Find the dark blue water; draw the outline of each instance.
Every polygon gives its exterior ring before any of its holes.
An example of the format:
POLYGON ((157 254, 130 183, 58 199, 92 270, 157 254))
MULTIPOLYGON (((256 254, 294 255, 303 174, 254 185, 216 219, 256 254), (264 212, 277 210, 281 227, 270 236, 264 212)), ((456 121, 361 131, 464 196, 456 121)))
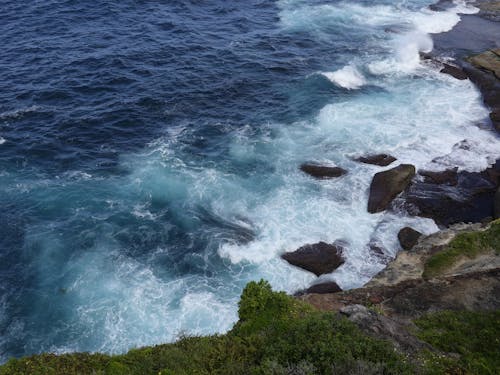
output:
MULTIPOLYGON (((280 261, 278 254, 310 241, 348 238, 352 247, 347 265, 332 277, 347 288, 362 284, 382 266, 366 256, 367 243, 376 238, 392 255, 396 250, 393 239, 380 233, 394 233, 400 224, 413 220, 425 231, 436 230, 433 222, 397 216, 366 215, 366 188, 373 169, 351 162, 355 153, 383 150, 423 165, 442 153, 466 165, 467 156, 454 153, 452 146, 466 135, 480 144, 491 136, 481 129, 464 131, 462 127, 486 117, 478 95, 470 83, 454 82, 413 61, 429 42, 427 34, 443 24, 455 24, 456 10, 439 14, 422 10, 431 1, 356 1, 152 1, 4 1, 0 2, 0 310, 0 360, 37 352, 78 350, 120 352, 135 346, 171 341, 181 332, 206 333, 227 330, 236 318, 236 300, 247 281, 265 276, 278 288, 292 291, 310 284, 315 278, 280 261), (337 184, 312 181, 296 169, 300 162, 312 160, 348 166, 353 173, 337 184), (446 111, 451 122, 437 123, 436 117, 446 111), (446 137, 429 137, 433 131, 446 137)), ((480 148, 477 154, 486 155, 493 151, 480 148)))

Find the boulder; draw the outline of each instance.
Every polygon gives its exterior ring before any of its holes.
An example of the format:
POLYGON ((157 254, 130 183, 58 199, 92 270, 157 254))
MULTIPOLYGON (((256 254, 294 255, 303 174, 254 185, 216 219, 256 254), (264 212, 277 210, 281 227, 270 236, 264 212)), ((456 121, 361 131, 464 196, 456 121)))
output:
POLYGON ((319 179, 323 179, 339 177, 347 173, 345 169, 338 167, 324 166, 313 164, 304 163, 299 167, 303 172, 312 176, 319 179))
POLYGON ((437 183, 431 180, 423 181, 415 181, 403 196, 405 209, 412 214, 433 219, 439 226, 447 226, 462 222, 479 222, 490 219, 494 216, 495 195, 500 185, 500 159, 493 166, 481 172, 471 172, 463 171, 457 172, 457 184, 453 185, 437 183))
POLYGON ((464 80, 468 79, 468 77, 466 73, 459 67, 452 65, 444 63, 443 62, 443 67, 440 71, 441 73, 450 75, 459 80, 464 80))
POLYGON ((373 154, 375 155, 370 155, 364 156, 354 159, 356 161, 367 164, 371 164, 381 166, 386 166, 397 160, 397 159, 390 155, 386 154, 373 154))
POLYGON ((417 244, 418 240, 422 235, 423 234, 409 227, 404 227, 399 231, 398 235, 398 239, 400 243, 402 248, 405 250, 410 250, 417 244))
POLYGON ((341 292, 342 290, 338 285, 338 284, 332 281, 331 282, 327 282, 313 285, 306 290, 305 289, 305 293, 309 294, 313 293, 320 294, 334 293, 341 292))
POLYGON ((324 242, 320 242, 315 244, 308 244, 300 248, 293 252, 288 252, 282 255, 282 258, 292 265, 296 266, 311 272, 318 276, 332 272, 344 263, 345 261, 342 255, 344 247, 337 242, 336 244, 328 244, 324 242))
POLYGON ((407 188, 415 174, 415 167, 412 165, 406 164, 402 164, 389 170, 377 173, 373 178, 370 188, 368 207, 368 212, 373 213, 384 211, 389 205, 395 197, 407 188))
POLYGON ((458 181, 458 169, 456 166, 455 168, 437 172, 433 171, 419 170, 418 174, 424 177, 424 182, 428 182, 438 184, 445 184, 453 186, 457 185, 458 181))

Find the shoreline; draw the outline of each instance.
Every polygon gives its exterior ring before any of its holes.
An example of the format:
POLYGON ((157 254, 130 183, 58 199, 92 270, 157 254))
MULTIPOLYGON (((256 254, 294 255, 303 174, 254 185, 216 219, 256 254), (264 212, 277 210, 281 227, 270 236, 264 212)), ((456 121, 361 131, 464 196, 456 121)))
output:
MULTIPOLYGON (((306 293, 296 297, 300 300, 304 300, 314 306, 331 311, 339 311, 357 324, 358 315, 355 319, 356 314, 365 314, 363 319, 369 319, 370 323, 383 324, 390 323, 380 323, 381 317, 388 311, 383 311, 384 304, 389 299, 393 300, 396 294, 412 293, 416 290, 424 294, 429 286, 429 282, 420 276, 424 269, 419 269, 420 275, 417 277, 408 277, 408 267, 413 266, 417 263, 421 265, 425 262, 420 259, 422 253, 428 253, 436 250, 433 241, 443 235, 443 233, 452 233, 454 234, 445 240, 449 241, 438 246, 445 246, 460 233, 471 231, 481 231, 486 229, 493 221, 488 221, 490 224, 477 224, 465 225, 454 223, 455 225, 443 225, 445 228, 432 235, 425 237, 419 238, 419 251, 415 252, 403 250, 398 253, 395 259, 387 263, 386 267, 369 281, 368 284, 360 288, 352 289, 348 291, 335 293, 306 293), (359 307, 358 306, 356 312, 349 311, 346 307, 360 305, 367 306, 382 313, 375 316, 359 307), (397 283, 393 281, 388 282, 389 274, 396 278, 400 277, 397 283), (408 258, 414 257, 418 253, 415 257, 419 258, 415 263, 408 262, 408 258), (423 240, 433 244, 432 245, 427 244, 424 248, 421 244, 423 240), (381 282, 385 277, 387 282, 381 282), (385 292, 381 292, 384 288, 385 292)), ((456 189, 462 188, 461 182, 465 183, 465 188, 469 188, 472 196, 478 195, 480 204, 486 206, 491 199, 497 200, 500 193, 500 160, 499 158, 493 167, 478 173, 471 173, 461 174, 461 172, 452 172, 457 180, 461 181, 456 189), (476 181, 490 180, 490 178, 496 179, 495 193, 491 194, 492 187, 481 186, 478 191, 474 190, 477 186, 473 185, 476 181), (482 202, 485 198, 487 202, 482 202)), ((489 283, 496 287, 500 270, 495 263, 491 263, 491 259, 498 259, 498 254, 495 258, 488 258, 487 266, 495 265, 495 268, 488 268, 483 264, 485 259, 481 258, 479 263, 473 261, 474 266, 473 271, 458 275, 454 274, 446 275, 439 279, 443 284, 447 284, 459 285, 461 289, 469 280, 473 280, 481 285, 481 283, 489 283)), ((491 88, 488 83, 490 79, 484 79, 484 74, 489 74, 488 72, 484 72, 467 61, 458 58, 455 63, 464 71, 480 91, 486 105, 492 108, 490 116, 491 120, 491 125, 495 126, 500 135, 500 122, 496 119, 497 107, 487 104, 496 102, 485 102, 490 95, 491 88)), ((405 336, 407 340, 398 336, 391 336, 384 331, 379 337, 395 341, 397 347, 407 345, 411 348, 418 347, 420 348, 419 343, 415 343, 413 337, 405 336)), ((454 29, 449 32, 442 33, 448 37, 438 38, 441 42, 436 43, 436 52, 439 53, 449 48, 444 47, 443 41, 453 39, 461 39, 461 35, 466 31, 460 29, 453 34, 455 28, 459 26, 462 22, 461 20, 454 29)), ((395 312, 391 317, 390 312, 387 314, 391 320, 395 316, 396 329, 407 329, 406 324, 412 325, 407 320, 400 321, 401 316, 396 316, 395 312)), ((437 183, 431 185, 438 186, 444 186, 447 191, 451 188, 448 183, 437 183)), ((468 19, 476 19, 482 17, 476 13, 475 15, 462 15, 468 19)), ((477 296, 483 298, 488 298, 487 293, 482 293, 477 296)), ((488 216, 481 213, 479 216, 483 216, 481 220, 487 220, 488 216)), ((432 59, 442 57, 438 54, 430 57, 432 59)), ((365 328, 361 324, 361 328, 373 334, 370 330, 365 328)), ((459 50, 457 57, 464 52, 459 50)), ((500 23, 496 22, 497 27, 500 29, 500 23)), ((428 300, 430 307, 435 307, 428 300)), ((466 21, 474 25, 474 21, 466 21)), ((444 52, 443 57, 449 57, 444 52)), ((425 177, 421 173, 419 178, 425 177)), ((319 283, 311 286, 323 285, 319 283)), ((451 289, 444 289, 446 293, 451 289)), ((417 297, 423 295, 416 293, 417 297)), ((403 195, 406 201, 407 195, 403 195)), ((493 208, 493 216, 496 216, 493 208)), ((0 365, 0 374, 1 372, 2 365, 0 365)), ((481 3, 488 3, 486 0, 481 3)), ((440 298, 444 298, 442 294, 440 298)))
MULTIPOLYGON (((433 219, 442 231, 448 229, 453 225, 461 223, 474 223, 489 222, 500 217, 500 157, 486 169, 479 172, 470 172, 458 171, 458 165, 439 172, 418 170, 410 183, 388 208, 389 210, 402 207, 412 216, 419 216, 433 219), (460 196, 463 200, 453 200, 452 196, 460 196)), ((490 19, 495 14, 499 14, 500 8, 497 2, 484 0, 474 5, 479 7, 493 3, 498 5, 497 13, 486 13, 480 8, 479 13, 460 15, 464 18, 451 31, 433 35, 434 47, 432 53, 422 54, 422 60, 441 67, 441 73, 450 75, 457 79, 469 79, 481 94, 485 106, 490 112, 490 123, 469 125, 483 127, 495 133, 500 141, 500 122, 498 118, 500 111, 500 77, 496 77, 492 71, 482 68, 477 62, 473 63, 470 59, 481 56, 500 45, 500 40, 496 41, 489 35, 492 29, 497 30, 500 36, 500 15, 495 21, 490 19), (479 48, 474 44, 472 45, 463 37, 479 26, 478 32, 474 36, 474 40, 484 40, 479 48)), ((308 294, 327 294, 342 291, 335 282, 316 282, 304 290, 297 291, 296 295, 302 298, 308 294)), ((384 257, 383 250, 375 247, 374 251, 384 257)), ((462 143, 459 147, 467 147, 466 138, 462 143)), ((445 0, 436 4, 446 4, 445 0)), ((386 268, 392 263, 388 261, 386 268)), ((363 289, 363 287, 350 290, 363 289)))

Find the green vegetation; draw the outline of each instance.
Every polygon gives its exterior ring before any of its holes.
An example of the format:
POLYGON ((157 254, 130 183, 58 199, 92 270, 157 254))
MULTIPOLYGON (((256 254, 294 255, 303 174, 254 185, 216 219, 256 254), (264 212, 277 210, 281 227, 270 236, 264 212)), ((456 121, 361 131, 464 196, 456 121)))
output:
POLYGON ((435 276, 450 268, 457 263, 460 259, 467 258, 472 259, 482 254, 493 252, 500 255, 500 219, 492 222, 490 228, 484 231, 467 232, 458 234, 443 250, 430 257, 425 264, 423 278, 429 278, 435 276))
POLYGON ((201 374, 272 374, 276 375, 341 374, 365 375, 380 374, 500 374, 500 312, 440 312, 427 315, 416 320, 417 336, 436 349, 414 354, 412 363, 396 352, 391 343, 375 339, 364 334, 352 323, 338 314, 318 311, 310 306, 283 293, 273 292, 267 281, 250 282, 243 292, 239 307, 239 321, 228 334, 203 337, 184 337, 175 343, 132 350, 125 355, 111 356, 100 354, 79 353, 62 355, 44 354, 18 359, 13 359, 0 368, 0 375, 23 374, 93 374, 112 375, 135 374, 176 375, 201 374))
POLYGON ((480 312, 457 311, 459 312, 444 311, 425 316, 415 321, 419 329, 417 336, 439 350, 448 354, 446 356, 428 352, 426 356, 426 372, 430 374, 472 374, 476 375, 487 374, 500 374, 500 311, 480 312))
POLYGON ((297 374, 412 374, 414 369, 395 351, 390 343, 366 336, 352 323, 336 314, 317 311, 308 305, 282 293, 273 292, 266 281, 250 282, 243 292, 239 307, 239 321, 228 334, 205 337, 185 337, 175 343, 133 350, 124 355, 112 356, 85 353, 60 355, 46 354, 11 360, 0 369, 0 375, 13 374, 156 374, 297 374))

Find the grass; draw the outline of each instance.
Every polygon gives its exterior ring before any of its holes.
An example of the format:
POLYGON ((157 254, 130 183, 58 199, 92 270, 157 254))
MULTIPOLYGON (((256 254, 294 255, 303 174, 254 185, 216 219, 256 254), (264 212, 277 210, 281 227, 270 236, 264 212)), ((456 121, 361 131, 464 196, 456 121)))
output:
POLYGON ((500 374, 500 311, 480 312, 458 311, 445 311, 427 315, 416 320, 415 323, 419 329, 416 336, 430 344, 435 348, 448 355, 440 355, 428 352, 426 356, 426 372, 430 374, 472 374, 476 375, 489 374, 500 374))
POLYGON ((443 250, 433 255, 426 261, 423 274, 423 278, 430 278, 438 275, 457 264, 463 258, 473 259, 482 254, 493 252, 500 255, 500 219, 492 222, 488 229, 484 231, 466 232, 458 234, 443 250))
POLYGON ((243 292, 239 306, 239 321, 228 334, 203 337, 185 337, 175 343, 133 350, 123 355, 113 356, 86 353, 58 355, 44 354, 18 359, 13 359, 0 368, 0 374, 108 374, 112 375, 131 374, 153 374, 157 375, 178 374, 330 374, 411 374, 415 371, 402 355, 397 354, 390 343, 372 338, 364 334, 352 323, 337 314, 317 311, 310 306, 283 293, 273 292, 266 281, 250 282, 243 292))

